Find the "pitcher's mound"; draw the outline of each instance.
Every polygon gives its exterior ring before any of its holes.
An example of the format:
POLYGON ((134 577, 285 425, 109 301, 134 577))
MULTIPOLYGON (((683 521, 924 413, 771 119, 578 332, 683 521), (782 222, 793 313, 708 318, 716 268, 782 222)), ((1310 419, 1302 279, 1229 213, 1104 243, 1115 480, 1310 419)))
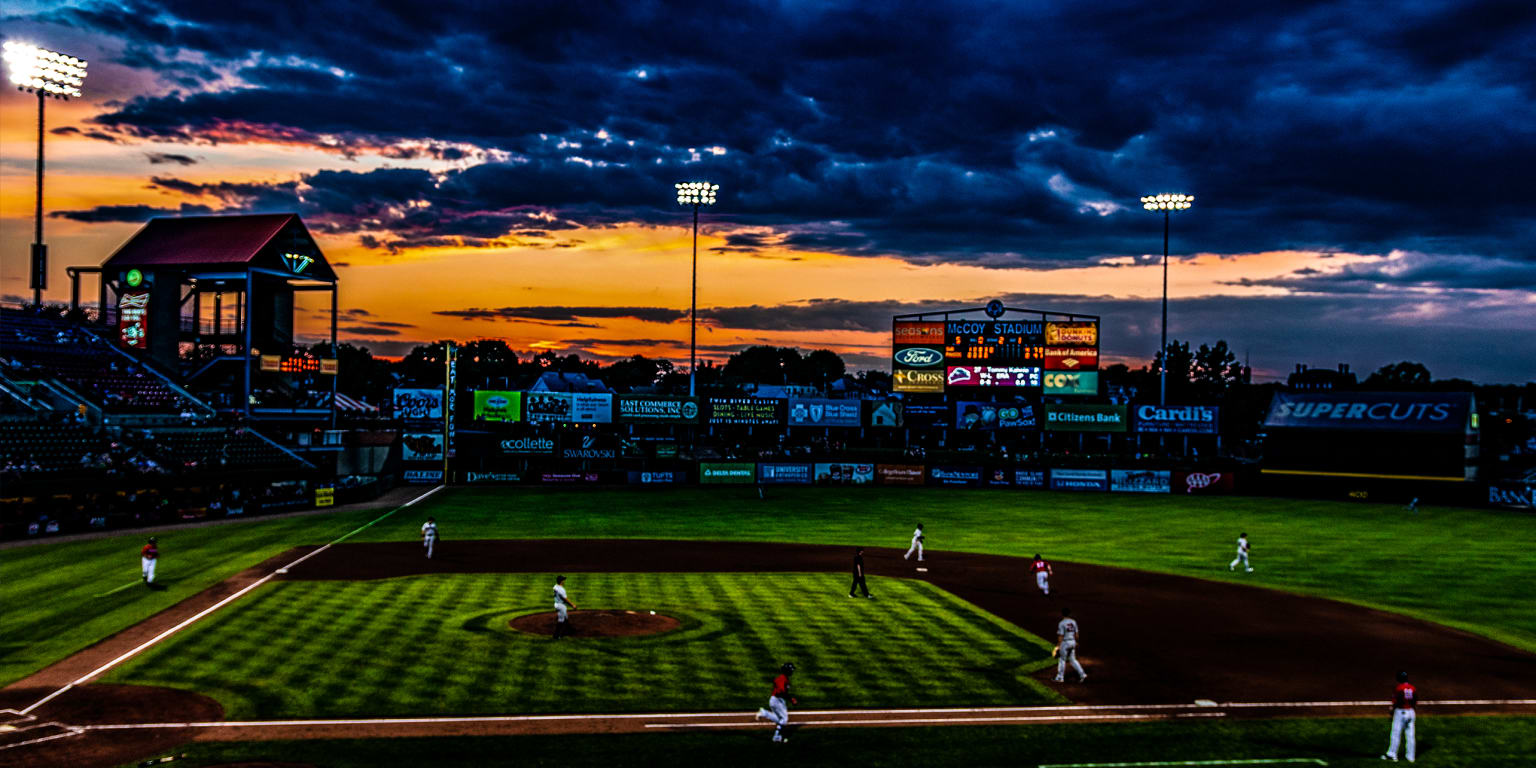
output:
MULTIPOLYGON (((570 611, 568 623, 571 638, 629 637, 655 635, 671 631, 681 627, 681 622, 676 618, 647 611, 614 610, 570 611)), ((512 629, 531 634, 553 636, 556 623, 556 612, 551 611, 522 616, 510 621, 509 625, 512 629)))

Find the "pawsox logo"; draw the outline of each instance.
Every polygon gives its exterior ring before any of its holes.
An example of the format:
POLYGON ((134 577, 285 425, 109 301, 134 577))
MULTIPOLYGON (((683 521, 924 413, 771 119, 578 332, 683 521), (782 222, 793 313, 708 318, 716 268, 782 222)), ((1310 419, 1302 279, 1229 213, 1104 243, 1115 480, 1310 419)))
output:
POLYGON ((912 347, 899 350, 894 354, 894 361, 900 365, 910 367, 930 367, 940 364, 943 360, 943 353, 936 349, 921 347, 912 347))

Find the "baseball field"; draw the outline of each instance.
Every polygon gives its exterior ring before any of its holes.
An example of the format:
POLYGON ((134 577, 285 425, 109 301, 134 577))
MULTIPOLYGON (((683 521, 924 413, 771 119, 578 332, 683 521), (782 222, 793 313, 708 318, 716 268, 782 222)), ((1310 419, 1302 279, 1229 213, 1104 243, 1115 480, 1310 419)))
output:
POLYGON ((402 505, 160 532, 162 590, 137 582, 138 534, 0 550, 7 602, 0 628, 0 707, 12 708, 0 763, 107 766, 182 753, 188 766, 275 760, 302 765, 781 762, 787 749, 802 763, 1066 765, 1120 763, 1357 765, 1385 748, 1385 705, 1396 669, 1410 669, 1426 703, 1420 727, 1420 761, 1448 765, 1530 765, 1536 742, 1536 614, 1527 595, 1536 564, 1532 519, 1514 512, 1265 499, 886 489, 716 489, 570 491, 454 488, 402 505), (766 726, 750 722, 779 663, 796 662, 792 744, 768 745, 766 726), (1052 683, 1054 628, 1064 606, 1080 621, 1087 683, 1052 683), (567 575, 575 636, 557 643, 547 637, 554 574, 567 575), (852 546, 866 546, 873 600, 847 599, 852 546), (1057 563, 1052 596, 1039 595, 1024 567, 1036 551, 1057 563), (928 529, 926 570, 900 556, 917 521, 928 529), (1227 570, 1239 531, 1252 540, 1254 573, 1227 570), (443 536, 432 561, 423 557, 418 528, 430 514, 443 536), (608 622, 651 618, 644 628, 609 633, 608 622))

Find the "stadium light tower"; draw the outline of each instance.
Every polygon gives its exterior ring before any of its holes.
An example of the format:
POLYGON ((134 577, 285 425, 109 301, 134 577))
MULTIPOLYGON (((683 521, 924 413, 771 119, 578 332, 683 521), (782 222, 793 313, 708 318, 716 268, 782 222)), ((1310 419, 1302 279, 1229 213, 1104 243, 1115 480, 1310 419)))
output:
POLYGON ((1162 297, 1160 388, 1159 405, 1166 406, 1166 376, 1168 361, 1167 339, 1168 295, 1167 291, 1168 281, 1169 222, 1172 211, 1189 209, 1192 205, 1194 197, 1190 195, 1167 193, 1142 197, 1141 201, 1145 209, 1151 211, 1162 211, 1164 218, 1162 297))
POLYGON ((692 206, 693 218, 692 276, 692 293, 690 317, 690 359, 689 396, 693 398, 696 394, 696 321, 697 299, 697 243, 699 212, 701 207, 715 204, 719 185, 708 182, 684 182, 675 184, 678 205, 692 206))
POLYGON ((71 56, 17 41, 6 41, 3 46, 3 58, 9 71, 9 79, 19 90, 37 93, 38 99, 38 126, 36 172, 36 206, 34 240, 31 250, 31 265, 30 280, 35 305, 42 305, 41 292, 46 287, 47 269, 47 254, 43 239, 44 110, 46 98, 67 99, 83 95, 80 89, 87 74, 87 62, 71 56))

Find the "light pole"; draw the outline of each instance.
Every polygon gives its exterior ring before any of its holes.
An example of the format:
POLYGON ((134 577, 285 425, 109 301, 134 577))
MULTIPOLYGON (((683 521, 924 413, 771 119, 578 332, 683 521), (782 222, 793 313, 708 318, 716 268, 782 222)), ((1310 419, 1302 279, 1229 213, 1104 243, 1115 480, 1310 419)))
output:
POLYGON ((34 305, 42 306, 41 292, 46 287, 47 273, 47 254, 43 239, 44 112, 46 97, 65 99, 81 96, 80 88, 86 76, 87 61, 25 43, 6 41, 3 46, 3 58, 9 70, 9 79, 19 90, 36 93, 38 98, 38 128, 36 170, 36 205, 34 239, 31 249, 30 287, 33 291, 34 305))
POLYGON ((1169 237, 1169 222, 1171 211, 1188 209, 1192 206, 1193 196, 1182 194, 1161 194, 1141 197, 1145 210, 1162 211, 1164 217, 1162 297, 1160 388, 1159 405, 1166 406, 1166 375, 1168 364, 1167 320, 1168 310, 1167 288, 1169 237))
POLYGON ((678 204, 692 207, 693 217, 692 274, 692 292, 690 316, 690 361, 689 396, 693 398, 696 394, 696 323, 697 301, 697 243, 699 212, 701 207, 715 204, 719 185, 708 182, 685 182, 675 184, 678 204))

